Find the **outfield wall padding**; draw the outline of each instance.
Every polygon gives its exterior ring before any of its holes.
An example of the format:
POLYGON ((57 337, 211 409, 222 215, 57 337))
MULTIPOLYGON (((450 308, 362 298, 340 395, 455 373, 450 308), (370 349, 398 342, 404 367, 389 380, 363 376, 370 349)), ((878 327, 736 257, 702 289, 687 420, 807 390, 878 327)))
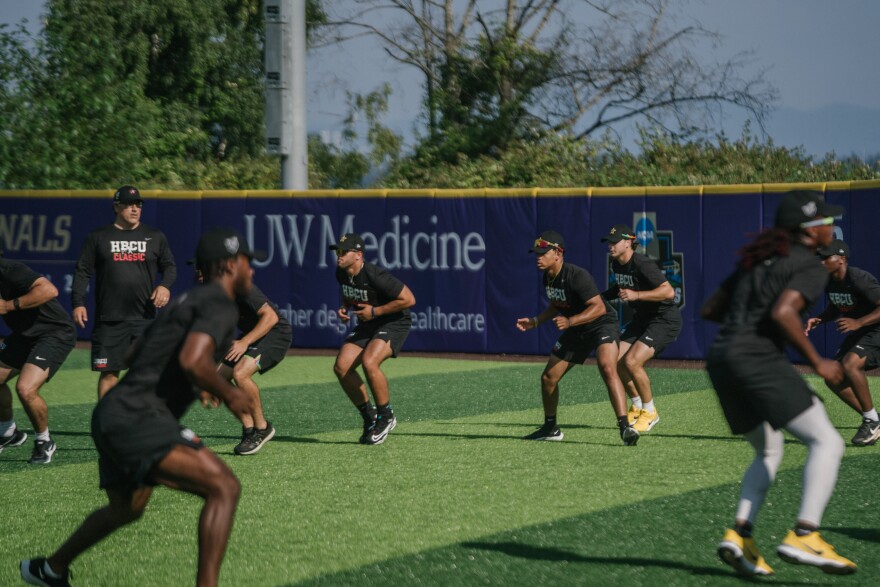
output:
MULTIPOLYGON (((717 327, 699 320, 699 306, 733 268, 737 250, 765 226, 771 226, 781 194, 790 189, 824 190, 830 202, 843 205, 848 212, 836 230, 852 247, 852 264, 880 276, 880 258, 873 248, 873 227, 880 212, 880 181, 815 184, 783 184, 638 188, 300 191, 144 191, 143 222, 160 228, 167 235, 178 266, 178 280, 172 292, 176 296, 193 286, 193 270, 184 262, 192 257, 200 232, 215 226, 231 226, 242 231, 254 247, 270 253, 266 263, 256 263, 255 280, 293 324, 295 348, 339 347, 347 330, 334 315, 340 299, 335 277, 335 255, 327 248, 343 232, 359 232, 365 237, 367 260, 383 265, 405 282, 415 294, 414 327, 404 348, 413 351, 527 354, 548 354, 559 333, 549 324, 523 334, 515 329, 516 318, 537 315, 546 305, 534 256, 528 252, 537 234, 551 227, 566 236, 565 260, 590 270, 601 290, 608 286, 608 248, 599 240, 616 223, 627 223, 635 228, 644 252, 657 259, 675 288, 685 323, 680 338, 663 353, 664 358, 703 359, 717 327)), ((80 248, 88 231, 113 220, 111 190, 87 191, 0 191, 0 243, 7 258, 21 260, 59 286, 61 303, 70 310, 70 282, 80 248)), ((825 326, 811 336, 823 354, 832 355, 842 337, 825 326)), ((79 336, 89 338, 90 327, 79 336)))

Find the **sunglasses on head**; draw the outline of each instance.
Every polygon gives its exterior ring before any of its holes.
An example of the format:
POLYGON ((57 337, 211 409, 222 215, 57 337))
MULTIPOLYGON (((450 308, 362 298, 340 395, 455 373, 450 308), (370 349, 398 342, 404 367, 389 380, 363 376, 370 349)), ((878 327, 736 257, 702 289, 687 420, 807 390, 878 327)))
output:
POLYGON ((823 218, 817 219, 810 221, 804 222, 799 225, 802 228, 814 227, 828 225, 833 225, 836 219, 834 216, 830 216, 823 218))
POLYGON ((537 248, 552 248, 556 249, 561 252, 564 252, 564 248, 558 244, 539 238, 534 241, 534 246, 537 250, 537 248))

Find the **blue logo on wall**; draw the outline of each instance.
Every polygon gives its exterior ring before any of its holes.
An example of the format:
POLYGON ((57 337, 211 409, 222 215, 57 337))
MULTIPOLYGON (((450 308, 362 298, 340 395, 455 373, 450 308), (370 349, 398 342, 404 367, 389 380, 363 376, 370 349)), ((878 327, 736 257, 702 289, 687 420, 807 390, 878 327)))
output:
POLYGON ((651 219, 643 215, 638 221, 635 227, 636 238, 644 250, 655 238, 655 227, 651 219))

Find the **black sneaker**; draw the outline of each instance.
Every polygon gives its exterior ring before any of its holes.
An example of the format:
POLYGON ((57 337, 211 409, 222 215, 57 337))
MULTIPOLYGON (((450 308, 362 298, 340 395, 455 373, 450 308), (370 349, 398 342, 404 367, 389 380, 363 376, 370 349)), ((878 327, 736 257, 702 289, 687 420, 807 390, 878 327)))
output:
POLYGON ((370 444, 369 440, 370 436, 376 425, 376 419, 363 419, 363 431, 358 443, 363 444, 370 444))
POLYGON ((524 439, 529 440, 556 441, 563 441, 564 435, 558 426, 554 424, 546 424, 546 423, 534 432, 524 437, 524 439))
POLYGON ((65 572, 60 578, 54 578, 48 575, 45 571, 44 565, 46 561, 44 557, 34 559, 21 561, 20 571, 22 579, 28 584, 46 587, 70 587, 69 579, 70 575, 69 571, 65 572))
POLYGON ((51 439, 47 441, 35 441, 34 448, 29 463, 32 464, 47 464, 51 462, 53 455, 57 448, 56 443, 51 439))
POLYGON ((257 453, 261 449, 263 445, 274 437, 276 431, 269 421, 264 429, 254 428, 252 432, 244 437, 241 442, 234 449, 235 453, 241 455, 248 455, 257 453))
POLYGON ((385 440, 389 432, 391 432, 396 426, 396 418, 392 412, 389 417, 381 414, 377 415, 377 419, 373 428, 370 432, 367 438, 367 444, 374 445, 382 444, 385 440))
POLYGON ((27 440, 28 436, 26 433, 16 428, 15 432, 10 437, 0 437, 0 452, 7 448, 17 447, 22 445, 27 440))
POLYGON ((863 421, 854 437, 851 440, 852 444, 862 446, 868 446, 877 442, 878 438, 880 438, 880 421, 863 418, 863 421))
POLYGON ((640 437, 640 433, 631 425, 630 425, 625 428, 621 430, 621 438, 626 446, 636 446, 637 443, 640 437))

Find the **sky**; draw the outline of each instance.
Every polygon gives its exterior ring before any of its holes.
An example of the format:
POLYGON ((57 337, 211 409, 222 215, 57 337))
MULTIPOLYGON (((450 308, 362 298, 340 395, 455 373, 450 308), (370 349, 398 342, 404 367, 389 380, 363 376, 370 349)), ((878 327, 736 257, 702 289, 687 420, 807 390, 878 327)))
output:
MULTIPOLYGON (((880 54, 880 36, 876 31, 880 16, 880 3, 875 0, 693 0, 689 2, 672 2, 683 20, 693 19, 724 37, 715 59, 747 51, 753 51, 752 68, 767 70, 766 78, 776 87, 780 97, 765 127, 776 144, 791 147, 803 146, 807 153, 819 157, 832 150, 841 156, 855 154, 866 158, 880 153, 880 69, 875 62, 880 54)), ((413 70, 389 60, 376 42, 361 40, 342 47, 332 47, 310 52, 308 63, 308 130, 331 138, 337 136, 347 112, 345 97, 347 91, 365 94, 388 82, 393 89, 385 124, 408 138, 424 126, 419 107, 422 96, 421 77, 413 70)), ((0 23, 15 23, 26 17, 37 27, 42 3, 38 0, 0 0, 0 23)), ((745 117, 730 110, 721 128, 730 137, 738 137, 745 117)))

